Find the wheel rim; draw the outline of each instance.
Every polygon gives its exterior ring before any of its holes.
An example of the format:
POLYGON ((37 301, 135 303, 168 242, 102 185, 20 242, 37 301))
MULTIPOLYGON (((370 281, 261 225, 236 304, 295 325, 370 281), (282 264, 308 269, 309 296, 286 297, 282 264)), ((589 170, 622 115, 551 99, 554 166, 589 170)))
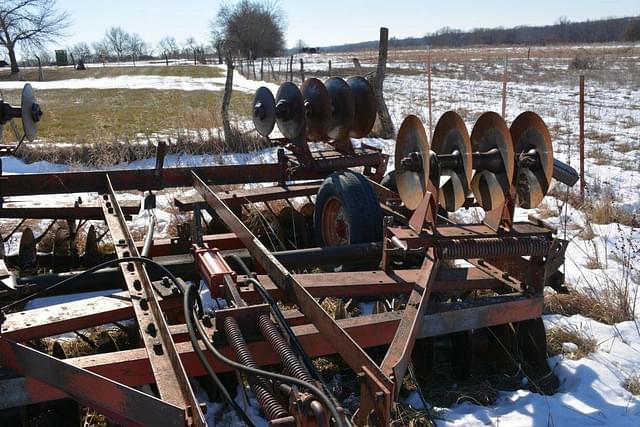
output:
POLYGON ((342 203, 337 197, 331 197, 326 203, 322 212, 322 235, 324 243, 328 246, 345 245, 349 245, 349 224, 346 217, 342 203))

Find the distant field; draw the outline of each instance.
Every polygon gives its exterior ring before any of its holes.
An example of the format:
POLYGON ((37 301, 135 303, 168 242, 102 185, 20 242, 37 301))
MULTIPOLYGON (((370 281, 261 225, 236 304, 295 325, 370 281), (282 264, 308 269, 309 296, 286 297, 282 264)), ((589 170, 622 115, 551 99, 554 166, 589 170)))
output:
MULTIPOLYGON (((82 71, 77 71, 70 66, 66 67, 58 67, 44 68, 44 81, 52 81, 72 79, 116 77, 126 75, 138 76, 143 75, 176 76, 180 76, 200 78, 205 78, 224 77, 224 73, 219 69, 215 67, 186 65, 180 65, 162 66, 158 65, 122 66, 110 66, 104 67, 97 64, 88 64, 86 70, 82 71)), ((11 75, 9 69, 0 70, 0 81, 4 80, 23 81, 38 81, 38 69, 28 68, 15 75, 11 75)))
MULTIPOLYGON (((44 115, 40 124, 38 138, 47 142, 69 142, 78 143, 111 142, 118 140, 132 140, 144 135, 178 129, 200 129, 220 126, 220 111, 222 92, 204 91, 119 89, 95 90, 91 89, 57 90, 37 90, 38 100, 43 107, 44 115)), ((233 113, 245 116, 249 114, 252 95, 234 90, 231 107, 233 113)), ((15 90, 4 91, 5 98, 14 104, 19 104, 20 92, 15 90)), ((13 139, 13 135, 6 126, 3 140, 7 143, 13 139)))

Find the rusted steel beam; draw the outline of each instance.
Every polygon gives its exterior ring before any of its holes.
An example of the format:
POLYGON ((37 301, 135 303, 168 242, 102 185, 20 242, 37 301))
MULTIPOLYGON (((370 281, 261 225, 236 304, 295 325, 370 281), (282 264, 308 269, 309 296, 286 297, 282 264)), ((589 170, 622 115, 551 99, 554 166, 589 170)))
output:
MULTIPOLYGON (((430 305, 424 318, 421 327, 417 332, 417 338, 432 337, 467 330, 521 321, 540 317, 542 313, 543 298, 517 295, 489 297, 473 302, 464 302, 430 305)), ((85 369, 129 386, 148 384, 154 382, 153 373, 144 349, 133 349, 124 351, 73 358, 65 361, 73 366, 85 369)), ((363 349, 390 343, 399 324, 402 312, 398 311, 338 320, 337 322, 363 349)), ((67 397, 58 390, 28 387, 29 380, 10 378, 0 380, 0 390, 7 389, 6 382, 10 382, 14 398, 4 401, 0 399, 0 409, 67 397)), ((300 340, 307 353, 313 358, 335 354, 336 350, 330 339, 319 332, 316 327, 310 324, 293 326, 293 331, 300 340)), ((189 377, 206 375, 189 342, 180 342, 175 345, 189 377)), ((278 364, 278 357, 266 341, 253 341, 247 343, 259 366, 278 364)), ((216 372, 229 372, 231 368, 221 363, 211 355, 207 353, 210 362, 216 372)), ((171 326, 172 333, 186 335, 186 329, 183 325, 171 326)), ((226 346, 219 346, 220 351, 227 356, 232 358, 232 350, 226 346)))
POLYGON ((97 410, 138 425, 152 425, 185 426, 184 410, 174 405, 90 371, 69 364, 28 347, 0 337, 0 360, 3 366, 35 381, 29 383, 30 389, 27 389, 27 395, 31 395, 31 390, 39 388, 41 383, 49 386, 45 392, 36 391, 36 395, 49 392, 62 394, 97 410))
MULTIPOLYGON (((1 330, 2 336, 20 342, 59 334, 132 318, 135 314, 127 292, 120 292, 105 296, 101 296, 19 312, 7 314, 1 330)), ((294 275, 297 281, 308 290, 313 297, 356 297, 407 294, 414 288, 419 272, 418 268, 411 270, 399 270, 388 273, 380 271, 306 274, 294 275)), ((434 292, 466 291, 477 289, 488 289, 500 286, 500 282, 477 269, 458 268, 454 269, 440 268, 434 284, 434 292)), ((274 298, 282 299, 284 294, 267 275, 259 275, 258 279, 274 298)), ((252 286, 241 286, 239 290, 242 298, 251 303, 263 302, 252 286)), ((167 298, 160 300, 161 308, 165 311, 180 310, 182 302, 180 298, 167 298)))
MULTIPOLYGON (((139 262, 128 262, 119 264, 128 289, 137 322, 140 329, 140 334, 153 369, 155 381, 162 399, 185 410, 185 419, 197 426, 207 425, 177 353, 157 297, 143 264, 139 262)), ((132 257, 139 257, 139 252, 129 231, 123 214, 120 208, 109 176, 106 175, 106 193, 101 200, 105 219, 113 241, 118 258, 132 257)))
POLYGON ((0 197, 66 193, 93 192, 104 193, 107 189, 103 178, 108 172, 114 189, 119 191, 128 190, 146 190, 192 186, 192 171, 207 183, 215 185, 257 183, 268 182, 280 182, 286 180, 306 180, 321 179, 336 170, 362 166, 378 167, 384 163, 384 156, 379 152, 372 150, 363 150, 359 153, 351 156, 340 155, 336 156, 325 153, 318 153, 310 164, 289 169, 285 163, 233 165, 221 165, 191 168, 192 167, 174 168, 102 171, 64 172, 54 173, 9 175, 3 176, 0 188, 0 197))
POLYGON ((429 249, 420 268, 416 282, 416 286, 411 292, 405 308, 402 313, 402 318, 381 366, 382 371, 388 376, 395 379, 397 387, 394 391, 396 398, 399 394, 401 384, 407 369, 415 342, 417 332, 421 327, 439 267, 440 261, 434 257, 435 253, 434 249, 429 249))
POLYGON ((311 322, 317 327, 324 336, 330 339, 337 351, 347 364, 356 372, 361 372, 366 369, 372 379, 380 383, 383 388, 382 392, 389 396, 394 385, 369 356, 335 321, 319 304, 313 297, 293 276, 264 246, 229 208, 226 204, 219 199, 214 191, 203 182, 194 171, 193 176, 194 186, 206 202, 216 213, 229 229, 238 236, 254 259, 262 266, 278 287, 285 290, 311 322))
MULTIPOLYGON (((269 201, 287 198, 315 195, 319 188, 322 182, 316 181, 316 182, 300 184, 293 184, 286 186, 276 186, 260 187, 247 190, 243 189, 237 190, 229 190, 221 191, 217 193, 220 199, 224 201, 228 206, 233 207, 249 203, 253 203, 269 201)), ((174 199, 174 204, 182 211, 192 211, 195 204, 204 203, 204 201, 200 195, 192 195, 188 196, 179 196, 174 199)))
MULTIPOLYGON (((0 210, 0 218, 17 218, 40 219, 77 219, 102 220, 103 216, 102 207, 98 204, 92 203, 75 206, 73 204, 60 206, 39 206, 35 203, 29 202, 30 206, 24 206, 24 202, 17 203, 9 202, 5 202, 0 210)), ((141 205, 139 201, 126 201, 121 203, 121 207, 124 215, 128 218, 139 213, 141 205)))

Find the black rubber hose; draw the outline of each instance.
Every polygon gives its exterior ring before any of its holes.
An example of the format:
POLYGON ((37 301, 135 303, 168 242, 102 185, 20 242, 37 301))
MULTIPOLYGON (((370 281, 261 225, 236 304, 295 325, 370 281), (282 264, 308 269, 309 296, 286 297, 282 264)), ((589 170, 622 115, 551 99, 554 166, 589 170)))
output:
MULTIPOLYGON (((204 353, 200 347, 193 322, 193 318, 190 307, 193 307, 195 300, 193 293, 185 292, 183 300, 183 308, 185 315, 185 321, 189 334, 190 339, 192 346, 205 370, 209 376, 214 382, 222 394, 225 399, 249 427, 256 427, 250 419, 246 413, 232 398, 229 394, 227 389, 222 383, 209 363, 204 353)), ((207 336, 201 334, 201 338, 204 342, 208 341, 207 336)), ((180 285, 177 280, 173 280, 175 284, 180 287, 180 285)))
MULTIPOLYGON (((255 368, 251 368, 234 361, 221 354, 213 345, 209 339, 203 339, 205 346, 217 359, 233 368, 251 375, 258 376, 281 382, 287 384, 293 384, 308 390, 312 394, 328 409, 339 427, 345 427, 345 421, 341 418, 337 408, 331 400, 315 386, 304 381, 291 377, 255 368)), ((206 331, 200 322, 196 320, 195 325, 201 336, 206 337, 206 331)), ((195 290, 193 286, 189 286, 185 291, 185 297, 195 290)), ((190 315, 196 317, 196 312, 192 309, 190 315)), ((186 317, 190 313, 185 313, 186 317)))

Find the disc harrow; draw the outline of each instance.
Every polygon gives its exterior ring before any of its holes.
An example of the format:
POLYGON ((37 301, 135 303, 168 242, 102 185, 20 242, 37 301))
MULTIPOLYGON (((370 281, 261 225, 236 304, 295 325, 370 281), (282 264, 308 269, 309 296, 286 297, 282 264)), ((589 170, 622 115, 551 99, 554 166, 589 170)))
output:
MULTIPOLYGON (((0 253, 2 320, 0 339, 1 390, 11 390, 11 398, 0 399, 0 409, 6 410, 69 397, 124 425, 206 425, 206 419, 189 380, 195 378, 214 387, 219 398, 247 425, 253 424, 229 388, 229 371, 248 384, 270 425, 391 425, 406 381, 433 374, 435 360, 444 353, 457 380, 469 377, 485 359, 498 372, 522 356, 526 365, 550 375, 542 317, 544 287, 564 291, 561 267, 566 246, 552 227, 538 220, 514 221, 515 207, 532 208, 540 204, 555 179, 571 186, 576 172, 554 159, 551 139, 543 120, 533 112, 522 113, 510 126, 495 112, 482 113, 470 132, 457 112, 446 112, 438 121, 431 141, 418 116, 409 115, 402 123, 395 142, 395 170, 383 180, 388 158, 380 150, 351 140, 368 136, 376 119, 375 96, 366 78, 306 80, 301 88, 284 82, 274 96, 268 88, 258 88, 251 108, 256 132, 278 145, 277 162, 165 169, 163 144, 158 145, 156 168, 0 176, 0 217, 18 220, 4 240, 21 238, 17 253, 0 253), (350 407, 328 387, 312 358, 336 354, 352 372, 356 381, 357 407, 350 407), (154 236, 156 193, 181 187, 173 203, 187 219, 169 238, 154 236), (122 349, 109 340, 93 340, 81 331, 132 319, 136 345, 122 349), (37 350, 28 343, 70 332, 82 337, 97 354, 72 355, 55 343, 53 355, 37 350), (28 302, 40 297, 98 290, 112 289, 106 296, 84 295, 73 301, 32 309, 28 302), (29 195, 88 193, 67 206, 29 205, 29 195), (472 207, 485 214, 482 221, 460 224, 451 213, 472 207), (143 212, 150 221, 145 230, 133 232, 130 220, 143 212), (374 302, 373 313, 357 315, 351 307, 359 301, 374 302), (145 202, 124 202, 122 192, 139 191, 145 202), (335 300, 336 309, 329 313, 321 303, 328 298, 335 300), (150 395, 137 389, 144 384, 156 384, 150 395), (46 238, 52 243, 47 253, 37 244, 46 238), (268 249, 277 235, 283 250, 268 249), (276 125, 282 136, 271 138, 276 125), (243 189, 242 184, 267 184, 243 189), (258 217, 255 227, 247 218, 258 217)), ((13 422, 12 411, 0 411, 0 419, 13 422)))

